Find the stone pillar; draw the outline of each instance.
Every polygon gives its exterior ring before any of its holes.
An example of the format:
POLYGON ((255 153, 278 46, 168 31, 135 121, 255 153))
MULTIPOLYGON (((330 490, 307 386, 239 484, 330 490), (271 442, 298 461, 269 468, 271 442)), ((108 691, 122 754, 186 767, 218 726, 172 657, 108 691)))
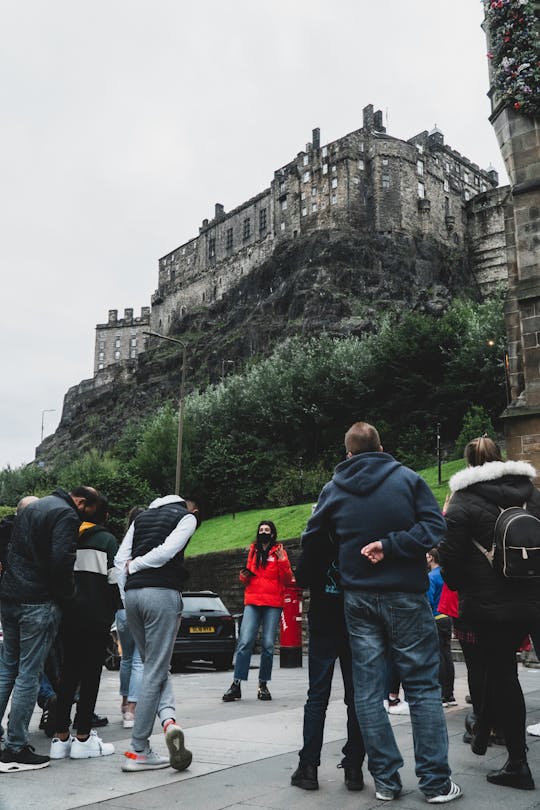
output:
MULTIPOLYGON (((512 195, 505 208, 505 227, 509 285, 505 306, 505 316, 508 341, 508 369, 511 397, 510 404, 503 414, 508 457, 517 460, 529 460, 540 471, 540 122, 538 117, 525 114, 497 97, 497 93, 491 88, 492 111, 490 120, 494 128, 511 183, 512 195)), ((535 4, 536 17, 540 20, 540 2, 535 4)), ((487 33, 489 46, 489 29, 487 33)))

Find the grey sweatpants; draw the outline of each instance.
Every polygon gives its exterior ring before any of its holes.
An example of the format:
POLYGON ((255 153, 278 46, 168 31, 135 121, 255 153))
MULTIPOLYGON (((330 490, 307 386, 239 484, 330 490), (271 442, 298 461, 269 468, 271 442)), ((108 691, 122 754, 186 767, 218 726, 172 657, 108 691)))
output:
POLYGON ((174 644, 180 622, 183 602, 178 591, 166 588, 142 588, 125 591, 125 604, 127 621, 144 664, 144 671, 137 706, 131 742, 132 749, 137 752, 143 752, 148 745, 157 713, 161 723, 170 718, 176 718, 174 696, 169 675, 170 662, 174 644))

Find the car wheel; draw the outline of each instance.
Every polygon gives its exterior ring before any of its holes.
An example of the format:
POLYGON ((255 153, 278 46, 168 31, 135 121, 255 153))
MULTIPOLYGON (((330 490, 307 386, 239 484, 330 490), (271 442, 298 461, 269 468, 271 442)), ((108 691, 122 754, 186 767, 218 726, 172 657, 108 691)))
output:
POLYGON ((225 655, 216 656, 213 660, 214 665, 217 671, 224 671, 232 669, 232 664, 233 658, 232 654, 223 654, 225 655))
POLYGON ((118 652, 118 648, 113 638, 111 637, 108 643, 105 654, 104 663, 106 668, 111 671, 115 671, 119 670, 121 660, 118 652))

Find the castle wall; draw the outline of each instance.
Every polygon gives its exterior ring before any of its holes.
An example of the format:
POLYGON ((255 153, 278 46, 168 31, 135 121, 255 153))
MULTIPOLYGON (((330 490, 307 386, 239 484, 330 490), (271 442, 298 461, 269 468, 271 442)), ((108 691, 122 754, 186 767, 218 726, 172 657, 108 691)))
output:
POLYGON ((506 186, 488 191, 473 198, 467 206, 467 238, 469 243, 474 272, 478 283, 482 290, 488 292, 502 285, 507 287, 508 281, 508 264, 505 228, 505 207, 510 196, 510 188, 506 186))
POLYGON ((108 322, 96 325, 94 368, 94 374, 104 371, 108 366, 129 360, 136 360, 139 354, 145 350, 146 344, 146 339, 143 332, 149 330, 150 318, 150 307, 142 307, 140 317, 133 317, 133 309, 124 309, 124 318, 118 319, 118 310, 110 310, 108 322))

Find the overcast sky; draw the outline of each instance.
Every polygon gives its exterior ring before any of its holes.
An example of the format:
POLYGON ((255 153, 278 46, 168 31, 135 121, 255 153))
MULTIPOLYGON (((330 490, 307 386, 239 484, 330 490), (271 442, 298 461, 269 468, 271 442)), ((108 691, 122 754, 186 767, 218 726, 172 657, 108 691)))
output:
POLYGON ((480 0, 332 0, 272 0, 262 4, 247 0, 47 0, 3 0, 0 16, 0 184, 0 254, 2 316, 0 320, 0 467, 32 461, 40 436, 43 409, 56 409, 45 415, 45 435, 55 430, 67 388, 92 375, 95 324, 107 320, 107 309, 146 306, 157 284, 157 259, 196 234, 203 218, 212 216, 215 201, 230 209, 268 186, 275 170, 290 160, 310 141, 312 128, 320 126, 322 145, 362 126, 362 107, 371 102, 386 113, 388 133, 405 139, 437 123, 449 144, 485 168, 492 162, 506 182, 498 147, 489 120, 487 61, 480 0))

